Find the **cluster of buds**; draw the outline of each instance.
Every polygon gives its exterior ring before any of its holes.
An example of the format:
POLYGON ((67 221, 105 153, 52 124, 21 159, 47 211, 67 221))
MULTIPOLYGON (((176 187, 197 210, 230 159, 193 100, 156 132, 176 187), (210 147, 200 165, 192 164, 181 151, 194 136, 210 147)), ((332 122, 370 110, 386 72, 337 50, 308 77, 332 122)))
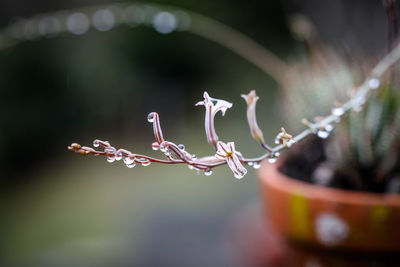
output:
POLYGON ((275 144, 279 144, 283 145, 283 146, 288 148, 292 146, 296 142, 293 137, 292 135, 288 134, 284 128, 282 126, 281 131, 276 137, 275 140, 275 144))

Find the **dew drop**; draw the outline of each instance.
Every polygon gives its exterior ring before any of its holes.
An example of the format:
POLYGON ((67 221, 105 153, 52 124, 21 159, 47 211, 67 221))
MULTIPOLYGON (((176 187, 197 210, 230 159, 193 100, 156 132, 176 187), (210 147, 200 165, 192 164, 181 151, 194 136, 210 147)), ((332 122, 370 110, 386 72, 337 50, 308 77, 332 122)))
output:
POLYGON ((368 87, 372 89, 377 89, 380 85, 380 81, 376 78, 372 78, 370 79, 369 79, 368 83, 368 87))
POLYGON ((70 32, 74 34, 79 35, 86 33, 89 29, 90 26, 88 16, 82 13, 72 13, 67 19, 67 28, 70 32))
POLYGON ((166 142, 162 142, 159 146, 160 151, 164 153, 166 153, 168 149, 168 143, 166 142))
POLYGON ((113 163, 115 161, 115 157, 108 156, 107 159, 107 160, 109 163, 113 163))
POLYGON ((155 114, 155 112, 150 112, 152 113, 149 113, 147 118, 148 122, 153 123, 155 114))
POLYGON ((123 160, 123 161, 126 165, 130 165, 130 164, 134 163, 134 159, 133 159, 129 157, 125 157, 123 160))
POLYGON ((262 165, 258 162, 254 162, 253 167, 255 169, 259 169, 261 166, 262 165))
POLYGON ((235 172, 234 174, 235 178, 240 179, 242 179, 246 173, 240 172, 235 172))
POLYGON ((209 170, 204 171, 204 175, 207 176, 211 176, 213 172, 211 169, 207 169, 209 170))
POLYGON ((295 142, 294 140, 290 140, 286 142, 286 145, 288 148, 292 146, 295 142))
POLYGON ((127 167, 130 168, 134 168, 136 165, 136 163, 134 162, 130 164, 126 164, 127 167))
POLYGON ((331 132, 334 128, 334 126, 330 124, 328 124, 325 126, 325 130, 328 132, 331 132))
POLYGON ((121 160, 123 155, 122 154, 121 152, 117 152, 115 156, 115 160, 117 160, 117 161, 121 160))
POLYGON ((254 162, 248 162, 249 167, 250 166, 253 166, 254 164, 254 162))
POLYGON ((270 157, 272 158, 268 158, 268 162, 272 164, 275 163, 276 163, 277 159, 276 157, 270 157))
POLYGON ((183 144, 179 144, 178 147, 180 150, 184 151, 185 150, 185 146, 183 144))
POLYGON ((93 25, 97 30, 102 31, 107 31, 113 28, 115 24, 115 18, 113 14, 110 10, 106 9, 102 9, 97 11, 96 11, 93 16, 93 25))
POLYGON ((159 33, 166 34, 170 33, 175 30, 177 25, 177 21, 175 15, 169 12, 163 12, 165 11, 157 13, 154 17, 153 22, 154 29, 155 28, 159 33))
POLYGON ((99 147, 99 140, 97 139, 93 141, 93 146, 95 147, 99 147))
POLYGON ((325 139, 329 137, 329 132, 321 130, 320 129, 317 133, 317 136, 323 139, 325 139))
POLYGON ((150 165, 152 163, 149 161, 144 161, 146 162, 142 162, 141 165, 145 167, 150 165))
POLYGON ((160 147, 158 143, 157 142, 153 142, 155 143, 152 143, 152 149, 156 151, 159 150, 159 146, 160 147))
POLYGON ((337 116, 342 116, 344 114, 345 110, 341 107, 336 107, 335 109, 334 107, 331 111, 332 115, 337 116))

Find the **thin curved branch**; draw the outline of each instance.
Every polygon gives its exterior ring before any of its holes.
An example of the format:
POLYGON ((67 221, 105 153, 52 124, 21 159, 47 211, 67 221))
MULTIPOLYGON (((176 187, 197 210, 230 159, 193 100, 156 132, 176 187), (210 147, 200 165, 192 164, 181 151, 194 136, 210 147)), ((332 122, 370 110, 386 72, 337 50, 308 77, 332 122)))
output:
MULTIPOLYGON (((244 158, 240 152, 235 150, 233 141, 226 144, 217 140, 217 153, 213 156, 209 156, 197 158, 185 151, 184 147, 180 146, 168 141, 164 141, 163 137, 159 135, 161 131, 158 120, 156 124, 152 119, 156 141, 152 146, 157 150, 159 150, 168 156, 168 160, 163 160, 150 157, 144 155, 134 154, 126 150, 122 149, 117 150, 107 142, 98 140, 94 140, 94 147, 102 146, 105 151, 97 151, 90 147, 82 146, 76 143, 71 144, 68 149, 80 154, 85 155, 89 154, 106 156, 109 161, 124 159, 124 161, 128 167, 131 167, 130 161, 147 166, 152 162, 166 164, 187 164, 191 168, 197 170, 204 170, 205 174, 209 175, 212 168, 223 165, 228 164, 237 178, 242 178, 247 172, 241 164, 247 164, 257 168, 261 161, 268 158, 270 162, 274 162, 281 151, 290 147, 295 143, 299 142, 311 134, 316 134, 322 138, 326 138, 333 129, 332 125, 340 120, 340 118, 352 109, 358 108, 365 103, 371 91, 378 88, 380 83, 379 80, 384 73, 395 63, 400 59, 400 43, 395 48, 380 61, 373 69, 370 76, 366 79, 351 98, 341 106, 332 108, 331 114, 325 117, 319 117, 313 122, 303 120, 303 122, 308 128, 295 136, 288 134, 283 128, 276 138, 277 146, 271 148, 267 153, 255 158, 244 158), (178 159, 172 158, 171 153, 175 155, 178 159)), ((150 119, 158 118, 158 113, 151 113, 150 119)))

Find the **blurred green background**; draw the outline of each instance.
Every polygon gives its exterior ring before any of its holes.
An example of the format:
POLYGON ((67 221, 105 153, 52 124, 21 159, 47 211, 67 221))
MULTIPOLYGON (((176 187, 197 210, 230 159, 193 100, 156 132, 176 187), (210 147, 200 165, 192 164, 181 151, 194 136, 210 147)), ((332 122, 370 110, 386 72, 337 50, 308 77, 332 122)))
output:
MULTIPOLYGON (((129 169, 119 162, 110 165, 103 157, 82 157, 67 151, 66 146, 73 142, 89 145, 96 138, 110 141, 114 146, 145 154, 157 155, 150 146, 153 141, 152 128, 146 119, 148 112, 159 112, 165 137, 173 142, 185 144, 187 150, 200 156, 213 154, 213 149, 207 144, 203 127, 204 108, 194 106, 205 89, 214 97, 235 103, 224 118, 218 116, 216 120, 218 134, 222 140, 235 141, 237 149, 247 156, 256 156, 263 152, 248 133, 245 111, 246 105, 239 95, 255 88, 260 98, 257 114, 267 140, 272 140, 282 123, 278 86, 272 78, 239 56, 211 41, 184 31, 161 35, 151 27, 122 25, 106 32, 92 30, 80 36, 67 34, 25 42, 0 51, 0 110, 1 221, 0 266, 243 266, 229 229, 242 209, 257 209, 258 197, 256 174, 252 169, 243 180, 236 180, 228 168, 216 168, 212 176, 199 175, 183 166, 154 165, 129 169)), ((293 60, 303 56, 304 49, 290 34, 287 24, 288 16, 296 11, 306 13, 320 29, 322 38, 334 46, 344 47, 353 53, 382 50, 386 35, 384 12, 379 1, 322 1, 249 1, 245 2, 219 1, 190 1, 170 0, 154 2, 194 11, 213 18, 247 35, 282 58, 293 60)), ((0 4, 0 22, 3 29, 16 17, 29 17, 35 14, 109 3, 113 1, 53 1, 3 0, 0 4)))

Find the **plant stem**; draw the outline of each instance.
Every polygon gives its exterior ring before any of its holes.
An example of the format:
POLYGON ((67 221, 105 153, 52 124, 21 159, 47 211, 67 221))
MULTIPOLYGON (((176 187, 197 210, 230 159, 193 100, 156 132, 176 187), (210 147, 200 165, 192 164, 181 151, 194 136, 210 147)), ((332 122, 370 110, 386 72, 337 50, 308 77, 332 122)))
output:
MULTIPOLYGON (((357 88, 357 92, 354 97, 353 97, 343 104, 342 107, 344 111, 343 115, 358 105, 363 98, 366 98, 369 92, 374 89, 369 86, 369 81, 372 79, 378 79, 394 64, 400 59, 400 42, 394 49, 378 62, 371 72, 370 76, 367 77, 360 87, 357 88)), ((310 127, 292 138, 297 142, 301 141, 309 135, 314 133, 329 124, 334 123, 340 118, 336 115, 330 114, 318 122, 310 125, 310 127)), ((277 152, 281 151, 287 148, 283 145, 279 145, 272 148, 272 151, 265 154, 257 158, 246 159, 242 160, 247 163, 250 162, 258 162, 272 155, 277 152)))

